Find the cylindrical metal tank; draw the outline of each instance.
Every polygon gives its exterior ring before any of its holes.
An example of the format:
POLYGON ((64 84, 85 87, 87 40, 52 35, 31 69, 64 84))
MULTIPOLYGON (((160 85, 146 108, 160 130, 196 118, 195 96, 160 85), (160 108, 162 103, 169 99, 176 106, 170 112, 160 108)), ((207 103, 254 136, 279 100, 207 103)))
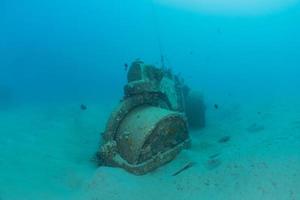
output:
POLYGON ((120 124, 116 138, 120 155, 131 164, 140 164, 150 159, 159 153, 163 153, 167 150, 172 148, 181 143, 184 139, 188 137, 188 133, 185 120, 180 113, 157 107, 149 106, 141 106, 131 111, 124 120, 120 124))

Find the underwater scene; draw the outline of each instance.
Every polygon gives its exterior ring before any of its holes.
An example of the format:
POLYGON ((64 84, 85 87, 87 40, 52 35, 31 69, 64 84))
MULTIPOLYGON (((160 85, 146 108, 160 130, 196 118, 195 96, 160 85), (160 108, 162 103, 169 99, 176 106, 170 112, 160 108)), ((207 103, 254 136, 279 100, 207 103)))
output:
POLYGON ((95 0, 55 0, 49 1, 27 0, 0 0, 0 200, 154 200, 300 200, 300 0, 95 0))

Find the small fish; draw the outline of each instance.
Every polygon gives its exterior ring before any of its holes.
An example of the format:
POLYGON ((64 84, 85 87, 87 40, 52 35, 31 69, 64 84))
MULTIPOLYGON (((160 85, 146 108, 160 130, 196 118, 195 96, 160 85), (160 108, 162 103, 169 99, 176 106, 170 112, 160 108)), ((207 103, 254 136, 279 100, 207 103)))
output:
POLYGON ((125 71, 129 70, 128 69, 128 64, 126 63, 125 62, 124 67, 125 71))
POLYGON ((81 104, 80 107, 81 110, 87 110, 87 106, 83 104, 81 104))
POLYGON ((220 143, 226 143, 230 141, 231 137, 229 136, 225 136, 221 138, 217 141, 220 143))
POLYGON ((217 109, 219 108, 219 105, 218 104, 214 104, 214 108, 217 109))

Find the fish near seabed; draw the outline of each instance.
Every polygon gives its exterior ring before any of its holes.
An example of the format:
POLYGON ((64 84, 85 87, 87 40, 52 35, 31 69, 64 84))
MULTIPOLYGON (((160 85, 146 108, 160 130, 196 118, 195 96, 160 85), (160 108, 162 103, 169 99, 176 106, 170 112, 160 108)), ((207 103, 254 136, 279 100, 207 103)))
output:
POLYGON ((128 71, 128 69, 129 65, 126 63, 124 63, 124 70, 127 71, 128 71))
POLYGON ((219 105, 218 104, 214 104, 214 108, 217 109, 219 108, 219 105))
POLYGON ((84 111, 87 110, 87 106, 83 104, 81 104, 80 107, 80 109, 84 111))

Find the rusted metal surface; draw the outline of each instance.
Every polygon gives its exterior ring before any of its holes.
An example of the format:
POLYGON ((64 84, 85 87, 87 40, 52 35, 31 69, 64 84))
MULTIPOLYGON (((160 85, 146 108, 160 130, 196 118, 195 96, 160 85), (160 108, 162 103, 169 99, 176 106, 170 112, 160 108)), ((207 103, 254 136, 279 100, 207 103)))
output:
POLYGON ((153 170, 175 158, 178 153, 184 148, 188 148, 190 141, 188 131, 188 124, 185 115, 184 106, 183 84, 177 76, 173 75, 171 71, 157 68, 153 66, 147 65, 140 61, 136 61, 131 66, 128 73, 128 83, 124 88, 124 98, 112 113, 110 118, 107 123, 106 129, 103 135, 102 143, 98 155, 99 158, 104 165, 119 167, 123 168, 135 174, 141 175, 153 170))

